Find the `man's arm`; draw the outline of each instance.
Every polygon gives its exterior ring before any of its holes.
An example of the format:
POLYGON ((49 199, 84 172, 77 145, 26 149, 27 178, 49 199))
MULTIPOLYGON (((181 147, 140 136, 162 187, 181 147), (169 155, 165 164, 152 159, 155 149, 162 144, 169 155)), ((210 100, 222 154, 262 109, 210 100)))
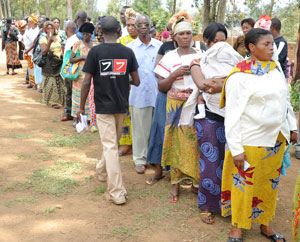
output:
POLYGON ((132 72, 130 73, 132 80, 130 80, 129 84, 136 86, 139 86, 140 84, 140 79, 137 71, 132 72))
POLYGON ((81 122, 81 119, 80 114, 84 114, 85 112, 85 104, 87 97, 89 93, 91 82, 92 75, 89 73, 85 73, 85 75, 81 89, 80 110, 77 112, 77 117, 80 122, 81 122))

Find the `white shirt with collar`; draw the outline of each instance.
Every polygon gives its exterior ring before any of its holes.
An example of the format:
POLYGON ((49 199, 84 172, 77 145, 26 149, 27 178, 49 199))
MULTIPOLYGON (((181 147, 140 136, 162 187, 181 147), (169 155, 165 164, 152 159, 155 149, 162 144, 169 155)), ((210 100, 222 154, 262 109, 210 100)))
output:
POLYGON ((122 37, 124 37, 128 35, 129 35, 127 28, 127 26, 123 27, 125 26, 122 26, 122 37))
POLYGON ((66 51, 71 49, 76 42, 79 41, 78 36, 77 38, 76 34, 73 35, 66 40, 66 42, 64 50, 64 56, 66 52, 66 51))
MULTIPOLYGON (((25 50, 27 50, 31 48, 34 43, 34 41, 38 35, 39 33, 39 28, 37 27, 33 29, 33 28, 26 29, 26 30, 23 36, 24 46, 25 44, 25 50)), ((28 52, 29 57, 30 56, 34 55, 33 54, 33 49, 28 52)))
POLYGON ((244 152, 243 146, 251 146, 274 147, 280 131, 289 142, 290 138, 290 131, 297 130, 296 119, 290 101, 289 89, 283 74, 278 68, 277 68, 264 75, 257 75, 239 72, 231 75, 228 79, 225 86, 226 94, 225 119, 225 127, 226 139, 230 150, 233 156, 239 155, 244 152))

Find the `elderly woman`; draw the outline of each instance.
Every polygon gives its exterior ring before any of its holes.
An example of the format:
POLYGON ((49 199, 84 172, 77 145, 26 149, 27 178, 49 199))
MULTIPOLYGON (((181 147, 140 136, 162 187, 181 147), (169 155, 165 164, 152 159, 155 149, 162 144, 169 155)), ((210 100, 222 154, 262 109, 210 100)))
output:
POLYGON ((167 92, 165 135, 164 140, 162 160, 162 166, 170 165, 171 171, 171 180, 172 188, 169 194, 169 202, 173 203, 179 201, 180 182, 187 179, 192 180, 193 184, 192 191, 197 192, 197 188, 199 180, 199 167, 198 163, 199 157, 199 152, 196 140, 196 132, 194 127, 179 127, 178 122, 182 109, 185 103, 195 86, 191 77, 189 68, 189 64, 193 59, 201 57, 202 53, 198 50, 191 47, 193 30, 191 22, 181 18, 175 22, 173 29, 174 33, 174 37, 179 46, 176 50, 171 51, 164 56, 154 70, 159 77, 158 87, 161 92, 167 92))
POLYGON ((5 48, 6 56, 7 74, 9 74, 9 69, 13 69, 11 74, 13 75, 18 74, 13 70, 20 68, 22 68, 18 54, 17 49, 18 38, 19 32, 14 23, 12 23, 12 19, 7 17, 6 21, 6 25, 5 25, 3 30, 2 31, 2 50, 4 50, 5 48))
POLYGON ((246 35, 245 44, 252 59, 239 62, 228 77, 223 90, 220 106, 226 105, 225 114, 225 132, 229 149, 225 154, 222 181, 222 216, 231 215, 232 227, 228 241, 242 241, 242 229, 250 229, 253 222, 261 224, 260 229, 262 234, 272 241, 285 242, 283 235, 275 232, 270 225, 270 221, 275 217, 277 193, 286 141, 296 143, 297 136, 296 132, 297 128, 296 121, 290 102, 289 90, 279 63, 272 59, 273 51, 273 38, 271 32, 263 29, 253 29, 246 35))
MULTIPOLYGON (((71 55, 70 60, 71 63, 78 63, 79 61, 79 75, 77 80, 73 81, 72 90, 72 109, 71 114, 72 116, 75 120, 73 124, 74 125, 78 124, 77 123, 77 111, 79 110, 80 106, 81 87, 85 75, 82 70, 83 67, 87 56, 90 50, 96 43, 91 41, 91 37, 95 28, 93 24, 87 22, 83 24, 82 24, 79 30, 83 35, 83 40, 80 40, 74 44, 71 55)), ((89 100, 87 99, 86 103, 85 104, 85 116, 86 114, 88 120, 90 120, 89 100)))
MULTIPOLYGON (((194 124, 197 132, 197 137, 201 153, 199 162, 200 168, 200 180, 198 194, 198 206, 200 210, 200 217, 204 223, 211 224, 215 221, 212 211, 221 213, 220 201, 221 199, 221 186, 222 172, 225 149, 224 111, 219 108, 219 104, 221 96, 222 85, 225 77, 229 74, 236 64, 243 59, 229 44, 225 43, 227 36, 227 31, 223 24, 219 23, 212 23, 203 31, 203 38, 208 48, 202 59, 193 61, 191 67, 191 72, 194 82, 202 92, 202 95, 205 101, 205 109, 204 111, 205 117, 200 119, 196 115, 194 124)), ((183 115, 186 109, 189 105, 191 98, 195 95, 193 93, 187 103, 183 111, 183 115)))
POLYGON ((44 24, 44 31, 47 36, 41 36, 39 42, 43 57, 46 56, 46 64, 42 67, 43 83, 42 90, 43 88, 43 102, 48 105, 51 105, 53 108, 58 109, 64 105, 65 95, 65 89, 63 81, 60 75, 60 71, 62 63, 62 56, 61 39, 58 37, 57 32, 53 23, 47 20, 44 24))
MULTIPOLYGON (((132 134, 131 115, 131 111, 130 113, 131 108, 129 108, 129 110, 122 127, 122 133, 121 137, 119 141, 120 146, 119 149, 119 155, 122 156, 132 153, 132 134)), ((128 32, 128 36, 123 36, 117 41, 120 43, 125 46, 138 37, 138 32, 135 25, 135 20, 138 14, 131 8, 127 8, 125 12, 126 27, 128 32)))
POLYGON ((233 46, 233 47, 238 53, 244 57, 246 57, 248 53, 248 52, 245 46, 245 37, 248 32, 252 29, 253 29, 255 24, 255 20, 251 18, 246 18, 241 21, 241 26, 243 33, 243 35, 238 37, 235 42, 233 46))

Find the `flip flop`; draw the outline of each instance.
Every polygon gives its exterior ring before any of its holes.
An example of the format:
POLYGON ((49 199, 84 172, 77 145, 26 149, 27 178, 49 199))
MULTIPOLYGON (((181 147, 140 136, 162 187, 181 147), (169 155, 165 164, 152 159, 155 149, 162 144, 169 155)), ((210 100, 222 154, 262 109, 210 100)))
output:
POLYGON ((228 242, 243 242, 243 239, 241 238, 237 238, 229 237, 228 242))
POLYGON ((155 177, 155 175, 150 176, 146 181, 146 184, 151 185, 155 184, 156 183, 160 180, 164 178, 166 176, 162 174, 161 176, 157 177, 155 177))
POLYGON ((261 231, 261 234, 267 238, 271 241, 273 242, 277 242, 277 240, 281 239, 285 242, 286 240, 282 234, 278 233, 276 233, 270 236, 267 235, 261 231))
POLYGON ((171 203, 177 203, 179 200, 179 193, 177 194, 172 193, 174 192, 169 192, 169 196, 168 201, 171 203))
POLYGON ((11 73, 11 75, 18 75, 16 74, 18 73, 15 72, 11 73))
POLYGON ((212 213, 210 212, 200 212, 200 217, 202 221, 203 222, 207 224, 213 224, 214 222, 214 217, 212 213), (204 214, 206 217, 206 219, 204 219, 204 214), (210 221, 212 222, 209 222, 210 221))

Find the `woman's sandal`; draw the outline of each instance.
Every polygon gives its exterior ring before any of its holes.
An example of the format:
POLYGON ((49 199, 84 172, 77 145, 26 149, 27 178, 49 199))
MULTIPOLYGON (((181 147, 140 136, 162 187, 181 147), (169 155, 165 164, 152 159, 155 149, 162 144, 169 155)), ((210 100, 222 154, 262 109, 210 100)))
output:
POLYGON ((214 222, 214 215, 210 212, 200 212, 200 217, 202 221, 203 222, 207 224, 213 224, 214 222))
POLYGON ((228 242, 243 242, 243 239, 241 238, 237 238, 229 237, 228 242))
POLYGON ((278 233, 276 233, 270 236, 267 235, 261 231, 261 234, 267 238, 271 241, 274 242, 278 242, 276 241, 280 239, 284 241, 283 242, 287 241, 286 240, 282 234, 278 233))
POLYGON ((156 183, 160 180, 164 178, 166 176, 162 174, 158 177, 155 176, 155 174, 151 176, 146 180, 146 184, 151 185, 155 184, 156 183))

